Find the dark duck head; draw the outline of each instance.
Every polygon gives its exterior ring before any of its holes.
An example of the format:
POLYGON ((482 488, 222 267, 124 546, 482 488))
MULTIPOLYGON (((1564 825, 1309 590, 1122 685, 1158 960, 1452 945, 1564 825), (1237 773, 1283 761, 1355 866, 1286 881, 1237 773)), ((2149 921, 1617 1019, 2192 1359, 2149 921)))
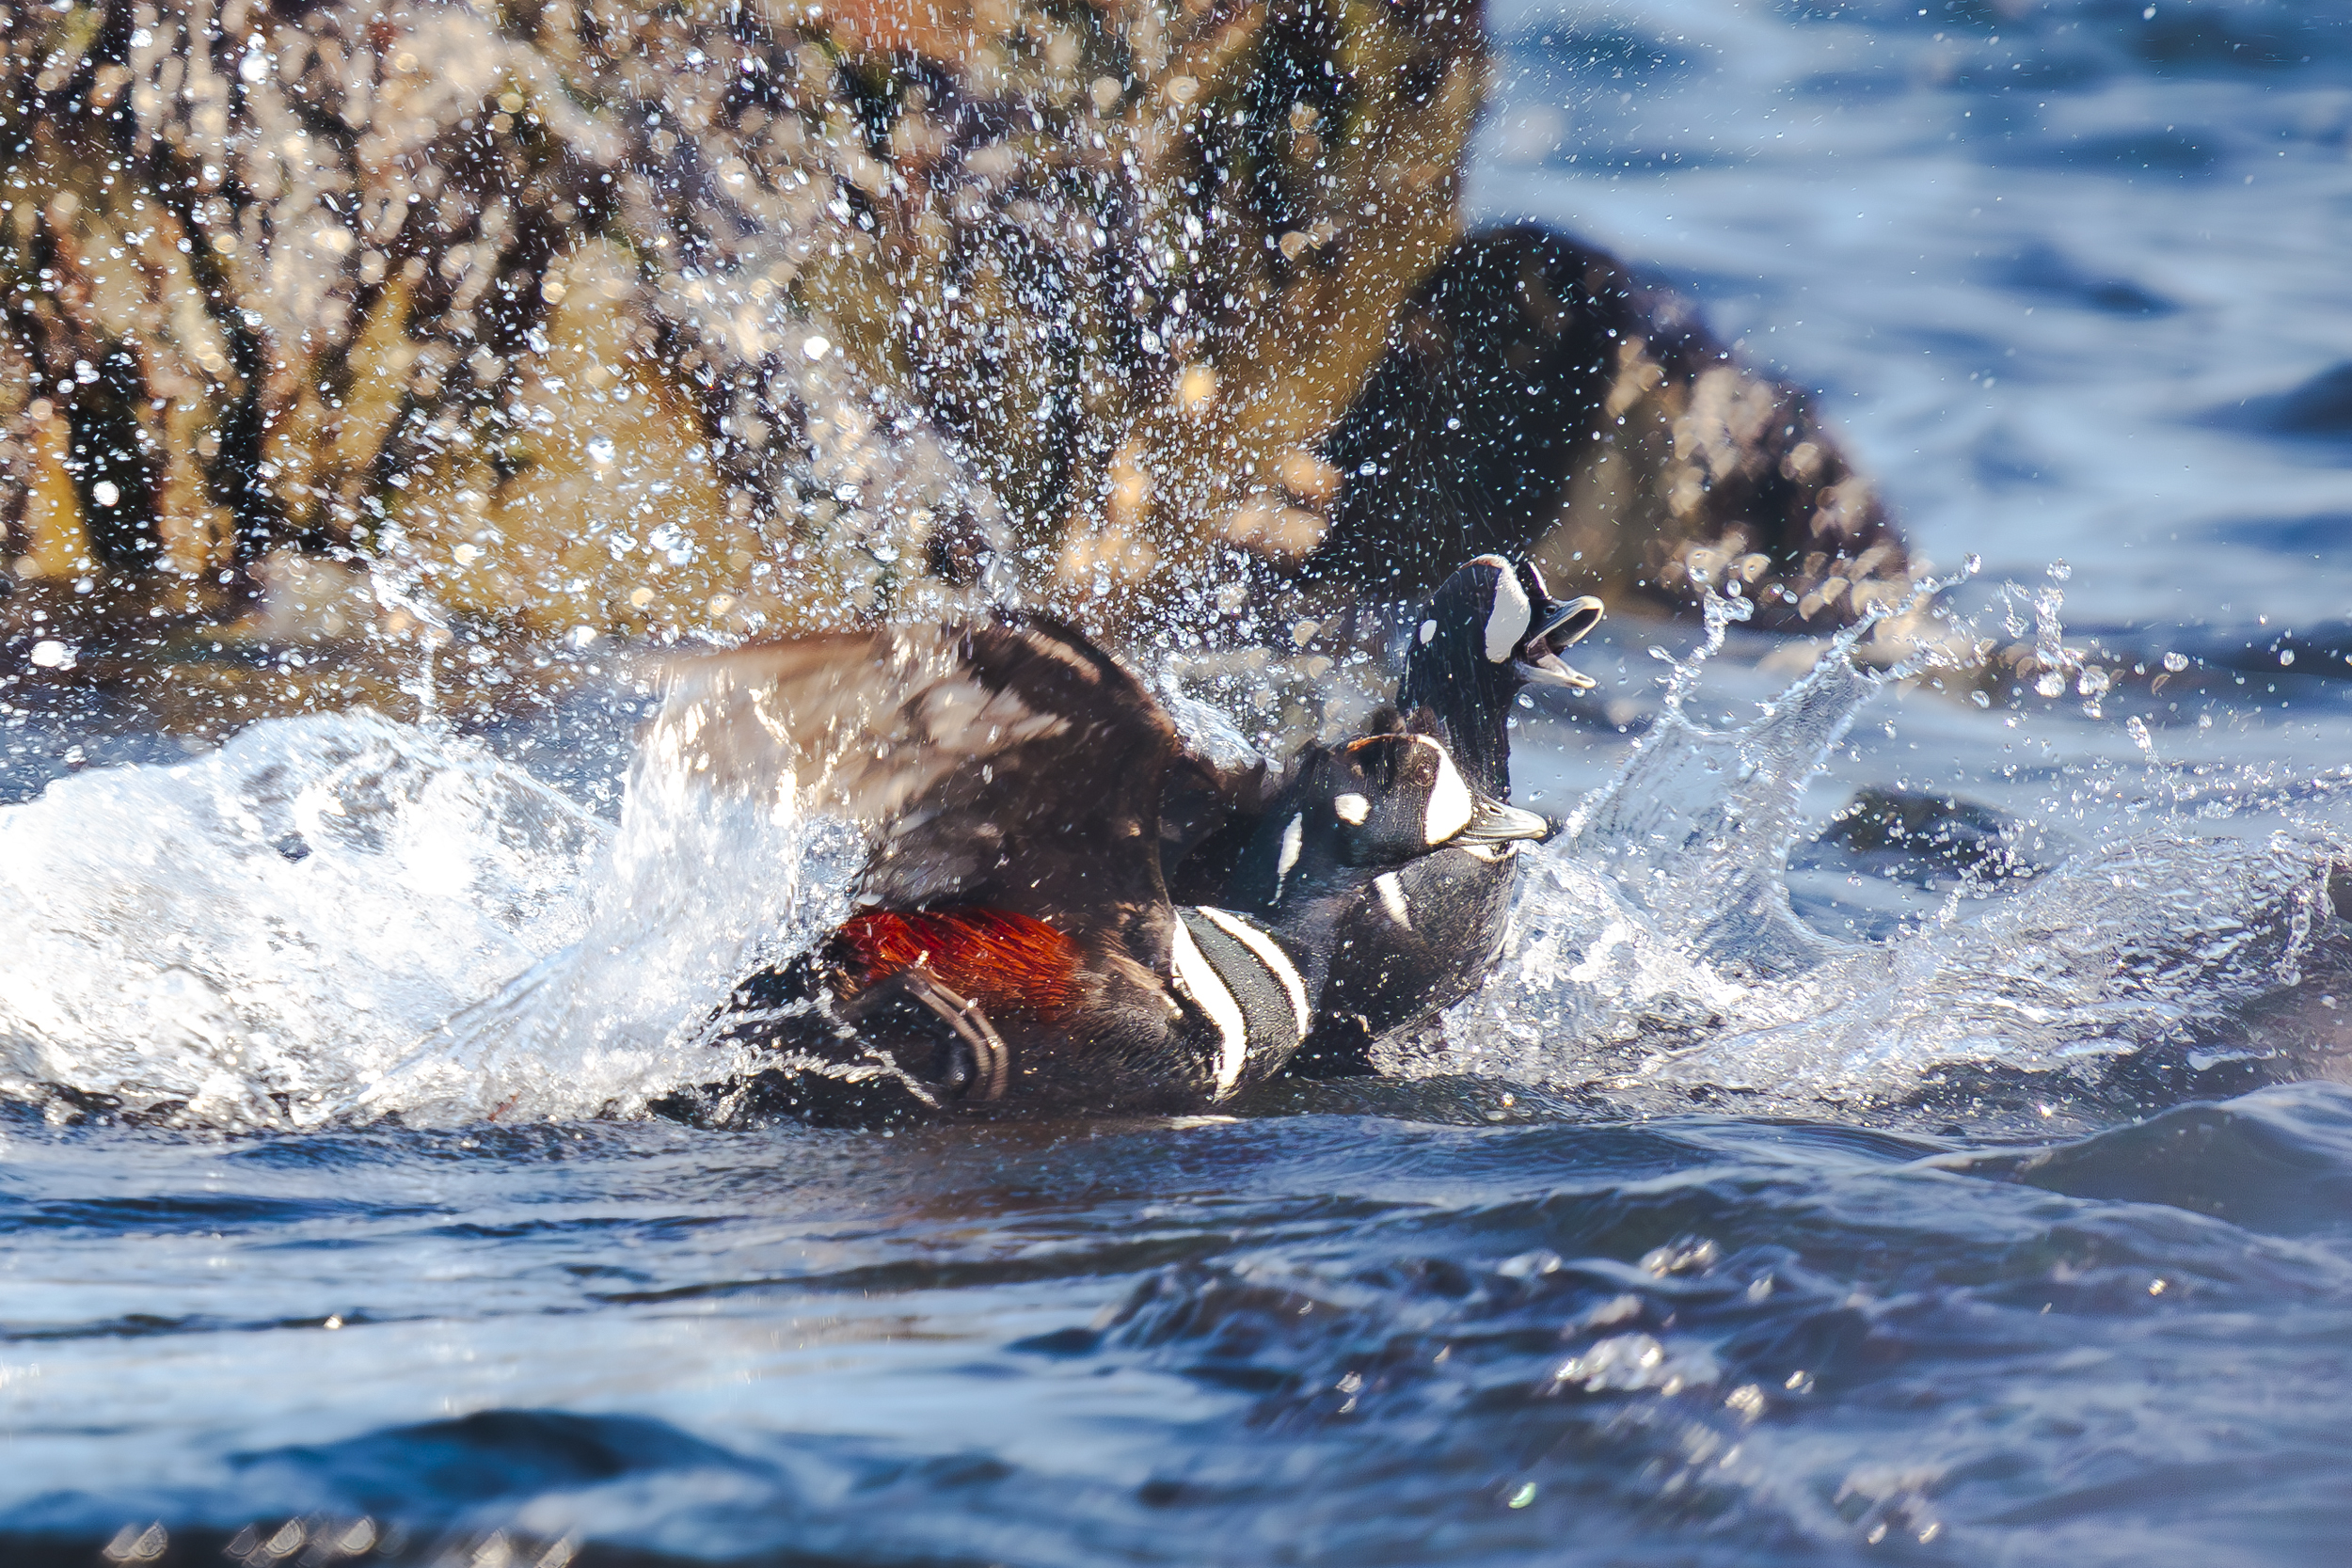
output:
POLYGON ((1312 748, 1300 758, 1294 782, 1261 823, 1227 890, 1234 906, 1273 918, 1300 919, 1318 903, 1357 897, 1375 873, 1392 870, 1443 848, 1486 848, 1549 836, 1554 830, 1548 818, 1512 807, 1473 788, 1444 745, 1434 736, 1399 732, 1370 735, 1329 748, 1312 748))
MULTIPOLYGON (((1318 1076, 1369 1072, 1372 1042, 1420 1024, 1475 988, 1494 962, 1505 933, 1519 839, 1549 837, 1547 832, 1486 836, 1466 833, 1376 877, 1344 911, 1324 944, 1330 957, 1314 1031, 1295 1060, 1296 1070, 1318 1076)), ((1482 555, 1456 571, 1434 594, 1412 630, 1398 703, 1405 729, 1442 740, 1481 809, 1510 811, 1509 719, 1514 700, 1531 684, 1585 690, 1597 684, 1559 657, 1599 623, 1603 605, 1593 597, 1555 602, 1533 563, 1482 555)))
POLYGON ((1264 863, 1271 894, 1246 906, 1174 903, 1162 873, 1161 800, 1182 749, 1165 710, 1131 673, 1075 631, 1039 622, 887 629, 755 649, 696 662, 677 676, 661 721, 680 739, 688 769, 722 787, 795 793, 803 806, 864 824, 874 845, 852 891, 857 912, 805 958, 748 982, 722 1021, 722 1038, 754 1054, 748 1073, 669 1108, 703 1120, 781 1113, 862 1122, 967 1101, 1168 1111, 1223 1101, 1279 1071, 1312 1030, 1314 1003, 1327 977, 1331 932, 1367 879, 1436 844, 1501 842, 1543 832, 1544 820, 1481 798, 1433 738, 1382 735, 1317 760, 1302 782, 1293 834, 1277 822, 1264 863))
POLYGON ((1604 614, 1601 601, 1591 596, 1555 602, 1534 563, 1489 555, 1475 558, 1454 572, 1432 595, 1412 631, 1397 703, 1410 726, 1440 735, 1475 785, 1499 800, 1509 799, 1507 722, 1513 701, 1527 687, 1543 685, 1581 691, 1595 687, 1593 679, 1566 664, 1560 655, 1593 630, 1604 614))

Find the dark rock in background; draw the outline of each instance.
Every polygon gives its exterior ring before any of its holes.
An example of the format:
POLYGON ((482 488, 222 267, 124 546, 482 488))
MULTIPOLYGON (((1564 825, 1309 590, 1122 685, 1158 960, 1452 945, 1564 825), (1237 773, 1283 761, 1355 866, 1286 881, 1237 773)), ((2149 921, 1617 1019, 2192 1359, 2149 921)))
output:
MULTIPOLYGON (((1736 576, 1779 625, 1838 622, 1901 578, 1902 547, 1795 393, 1733 366, 1673 300, 1633 289, 1610 260, 1532 230, 1461 241, 1455 184, 1486 65, 1475 12, 1427 0, 1369 8, 1303 0, 950 0, 916 8, 866 0, 810 11, 564 0, 522 8, 102 4, 11 12, 0 51, 0 656, 57 680, 120 676, 103 650, 158 646, 200 663, 215 643, 343 641, 384 630, 446 646, 725 638, 945 610, 1016 588, 1107 629, 1415 592, 1472 547, 1537 545, 1561 582, 1666 605, 1736 576)), ((346 689, 278 669, 261 709, 346 689)))
POLYGON ((1819 628, 1844 623, 1873 600, 1898 598, 1908 587, 1907 556, 1871 485, 1854 473, 1801 394, 1742 367, 1672 297, 1639 288, 1613 258, 1536 228, 1511 228, 1465 239, 1404 305, 1387 357, 1325 444, 1343 486, 1329 537, 1307 570, 1407 594, 1426 589, 1470 554, 1534 546, 1555 588, 1670 607, 1691 598, 1694 584, 1739 581, 1758 605, 1757 626, 1819 628))

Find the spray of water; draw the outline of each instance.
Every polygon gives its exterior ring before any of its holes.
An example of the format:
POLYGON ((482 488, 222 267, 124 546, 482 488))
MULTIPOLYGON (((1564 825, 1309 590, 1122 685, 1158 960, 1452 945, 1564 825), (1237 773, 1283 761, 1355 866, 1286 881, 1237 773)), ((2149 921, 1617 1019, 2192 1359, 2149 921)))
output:
MULTIPOLYGON (((710 1037, 712 1014, 743 974, 807 946, 840 919, 864 845, 850 830, 803 811, 787 769, 706 771, 701 706, 676 704, 640 739, 617 830, 466 741, 362 713, 257 724, 213 755, 179 766, 95 770, 0 814, 0 920, 19 954, 0 997, 0 1092, 241 1128, 385 1117, 437 1123, 628 1114, 675 1086, 722 1080, 737 1066, 710 1037)), ((1943 656, 1931 650, 1888 669, 1863 660, 1866 621, 1742 727, 1711 730, 1684 710, 1745 601, 1710 594, 1704 646, 1668 672, 1659 723, 1555 845, 1530 852, 1500 973, 1430 1034, 1386 1048, 1382 1067, 1405 1077, 1473 1071, 1578 1091, 1617 1109, 1661 1109, 1709 1100, 1778 1114, 1942 1106, 1994 1076, 2047 1100, 2082 1099, 2124 1063, 2274 1060, 2278 1075, 2309 1073, 2312 1036, 2269 1027, 2282 1007, 2333 1004, 2347 847, 2324 826, 2217 839, 2195 802, 2178 803, 2014 892, 1963 884, 1934 916, 1883 942, 1836 942, 1792 912, 1785 873, 1806 784, 1875 694, 1943 656)), ((1240 761, 1249 745, 1214 708, 1173 693, 1195 744, 1240 761)), ((2027 599, 2045 638, 2063 649, 2054 599, 2027 599)))
MULTIPOLYGON (((2319 1070, 2339 1042, 2332 1029, 2282 1041, 2249 1029, 2248 1020, 2304 986, 2313 964, 2340 974, 2333 911, 2344 899, 2352 844, 2324 826, 2280 831, 2260 839, 2201 836, 2182 817, 2103 845, 2021 893, 1972 907, 1991 890, 1963 884, 1934 919, 1882 943, 1838 942, 1804 925, 1791 911, 1784 877, 1805 784, 1874 694, 1918 667, 1867 668, 1855 657, 1867 625, 1835 640, 1810 671, 1743 727, 1710 731, 1684 712, 1701 668, 1744 606, 1712 597, 1704 646, 1671 673, 1661 721, 1610 784, 1581 807, 1563 841, 1530 852, 1499 980, 1448 1014, 1435 1034, 1396 1043, 1382 1065, 1399 1074, 1482 1072, 1580 1090, 1631 1107, 1661 1108, 1729 1093, 1745 1108, 1777 1114, 1928 1106, 1946 1111, 1997 1080, 2059 1099, 2090 1091, 2123 1061, 2153 1056, 2199 1070, 2218 1061, 2276 1057, 2280 1074, 2319 1070)), ((2105 686, 2072 651, 2046 653, 2045 668, 2074 675, 2092 718, 2105 686)), ((2042 642, 2063 648, 2055 592, 2031 598, 2042 642)), ((2152 766, 2153 746, 2143 722, 2130 733, 2152 766)))
POLYGON ((56 784, 40 800, 0 812, 0 922, 17 953, 0 1000, 0 1091, 36 1099, 56 1095, 233 1129, 383 1117, 437 1122, 626 1113, 663 1088, 726 1071, 699 1037, 733 978, 830 922, 859 849, 838 827, 803 818, 787 790, 715 789, 690 772, 691 738, 659 724, 639 749, 618 832, 469 744, 437 732, 355 713, 255 724, 212 756, 179 767, 111 769, 56 784))

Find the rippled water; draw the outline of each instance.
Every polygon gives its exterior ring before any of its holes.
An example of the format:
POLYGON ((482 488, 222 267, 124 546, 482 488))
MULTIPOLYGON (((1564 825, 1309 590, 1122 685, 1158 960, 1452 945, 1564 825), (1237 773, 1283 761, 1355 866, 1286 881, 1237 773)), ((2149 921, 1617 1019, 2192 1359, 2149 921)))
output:
POLYGON ((263 725, 196 758, 88 737, 97 766, 32 796, 75 734, 27 731, 1 816, 0 1556, 11 1561, 943 1561, 2334 1562, 2352 1510, 2352 1114, 2344 689, 2352 342, 2352 15, 2290 4, 1778 6, 1661 2, 1495 12, 1507 45, 1474 189, 1483 212, 1563 221, 1696 295, 1718 328, 1820 392, 1931 557, 1985 562, 1949 599, 1972 636, 2051 649, 2062 683, 1861 673, 1822 648, 1613 622, 1595 699, 1521 716, 1518 794, 1579 817, 1579 834, 1534 854, 1502 973, 1373 1082, 1279 1085, 1233 1118, 708 1134, 629 1116, 707 1059, 697 1023, 733 974, 832 920, 853 842, 781 806, 713 800, 683 775, 628 686, 549 728, 468 740, 358 715, 263 725), (1908 833, 1830 820, 1864 786, 1969 803, 1908 833))

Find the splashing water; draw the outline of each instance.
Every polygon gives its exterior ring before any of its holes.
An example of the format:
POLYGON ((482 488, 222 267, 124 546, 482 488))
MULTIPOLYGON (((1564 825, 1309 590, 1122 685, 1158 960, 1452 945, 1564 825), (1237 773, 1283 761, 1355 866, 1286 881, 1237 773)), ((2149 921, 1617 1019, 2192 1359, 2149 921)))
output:
POLYGON ((846 833, 803 820, 789 798, 715 791, 686 776, 678 736, 658 726, 638 752, 618 832, 467 742, 362 712, 257 723, 214 755, 183 766, 114 768, 58 783, 39 801, 0 811, 0 927, 10 931, 18 956, 0 1003, 0 1090, 29 1099, 53 1091, 229 1128, 387 1117, 422 1122, 569 1117, 619 1109, 723 1065, 694 1040, 731 980, 779 946, 801 945, 828 917, 826 868, 855 863, 846 833))
MULTIPOLYGON (((0 815, 0 918, 22 954, 0 1006, 0 1089, 236 1127, 379 1119, 444 1124, 634 1113, 671 1088, 724 1078, 737 1064, 709 1042, 711 1015, 740 975, 808 945, 840 919, 864 843, 841 824, 803 814, 788 785, 699 774, 691 705, 658 720, 637 748, 617 830, 469 742, 364 713, 260 723, 200 762, 89 772, 0 815)), ((2340 1011, 2300 1006, 2351 965, 2331 913, 2345 903, 2352 847, 2325 826, 2231 838, 2191 833, 2179 805, 2153 830, 2113 839, 2016 893, 1965 878, 1936 914, 1882 942, 1837 942, 1795 915, 1785 873, 1805 787, 1874 695, 1943 656, 1874 670, 1856 656, 1871 622, 1838 639, 1748 726, 1712 730, 1685 714, 1704 664, 1749 607, 1712 595, 1704 646, 1670 672, 1658 725, 1552 847, 1530 851, 1500 973, 1428 1034, 1384 1047, 1383 1069, 1405 1078, 1471 1072, 1585 1093, 1614 1108, 1668 1109, 1727 1094, 1756 1112, 1998 1117, 2056 1099, 2082 1116, 2115 1085, 2177 1068, 2169 1096, 2328 1070, 2340 1011)), ((1243 745, 1219 714, 1187 698, 1178 704, 1198 745, 1243 745)), ((2060 635, 2054 599, 2033 604, 2046 641, 2060 635)))
POLYGON ((399 1114, 406 1120, 537 1119, 640 1109, 647 1099, 679 1085, 725 1079, 738 1064, 708 1044, 709 1020, 738 979, 760 965, 805 948, 848 914, 847 891, 865 845, 841 823, 803 816, 788 779, 715 781, 699 774, 701 709, 690 705, 667 711, 651 726, 631 767, 618 834, 590 875, 580 935, 482 1002, 456 1014, 353 1101, 356 1112, 399 1114))
MULTIPOLYGON (((1915 668, 1864 669, 1853 656, 1867 625, 1835 640, 1811 670, 1743 728, 1708 730, 1684 713, 1699 671, 1745 605, 1711 598, 1706 644, 1671 674, 1658 728, 1575 816, 1565 839, 1529 851, 1499 976, 1446 1016, 1438 1032, 1391 1045, 1382 1067, 1408 1076, 1478 1072, 1589 1092, 1622 1108, 1673 1109, 1728 1091, 1760 1114, 1920 1110, 2028 1106, 2048 1118, 2052 1095, 2081 1108, 2122 1063, 2148 1054, 2129 1094, 2155 1066, 2185 1067, 2184 1092, 2214 1066, 2272 1062, 2271 1077, 2324 1075, 2344 1046, 2330 997, 2304 1027, 2270 1028, 2265 1015, 2347 965, 2331 916, 2352 901, 2352 841, 2326 826, 2282 829, 2255 840, 2193 834, 2179 821, 2107 843, 2020 893, 1994 900, 1993 888, 1964 880, 1934 918, 1884 942, 1847 943, 1820 935, 1792 912, 1785 875, 1804 787, 1873 695, 1915 668)), ((2060 634, 2054 594, 2034 599, 2042 637, 2054 646, 2060 634)), ((2144 724, 2130 731, 2148 756, 2144 724)))

